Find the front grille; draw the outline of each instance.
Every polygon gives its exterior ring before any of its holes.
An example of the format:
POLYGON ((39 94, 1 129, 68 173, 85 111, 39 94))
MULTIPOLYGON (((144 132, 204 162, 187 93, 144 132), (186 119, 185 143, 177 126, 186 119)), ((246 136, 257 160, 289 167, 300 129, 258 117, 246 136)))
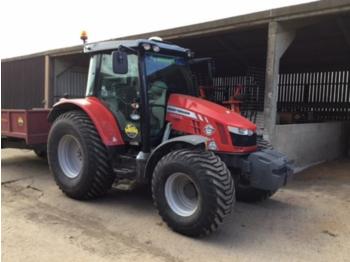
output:
POLYGON ((236 146, 242 147, 255 146, 257 142, 257 140, 256 133, 250 136, 246 135, 240 135, 232 133, 230 133, 233 145, 236 146))

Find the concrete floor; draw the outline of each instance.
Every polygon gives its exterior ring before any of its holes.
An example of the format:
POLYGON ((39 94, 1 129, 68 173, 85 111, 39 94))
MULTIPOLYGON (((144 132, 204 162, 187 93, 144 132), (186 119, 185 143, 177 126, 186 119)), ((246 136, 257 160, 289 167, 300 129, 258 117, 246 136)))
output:
POLYGON ((158 215, 149 196, 142 192, 127 192, 113 190, 104 198, 88 202, 80 202, 65 197, 57 188, 51 176, 45 161, 38 159, 31 151, 2 149, 2 261, 175 261, 350 261, 350 159, 345 159, 323 164, 300 173, 288 187, 282 189, 271 199, 259 204, 251 204, 237 203, 233 214, 222 228, 211 236, 199 239, 193 239, 179 235, 169 230, 158 215))

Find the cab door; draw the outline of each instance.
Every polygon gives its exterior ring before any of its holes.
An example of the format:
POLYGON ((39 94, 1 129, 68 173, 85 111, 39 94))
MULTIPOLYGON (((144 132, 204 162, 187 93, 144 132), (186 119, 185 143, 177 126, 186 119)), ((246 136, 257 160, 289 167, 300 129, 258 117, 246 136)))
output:
POLYGON ((138 60, 137 55, 131 54, 127 54, 128 62, 128 71, 124 74, 118 74, 113 72, 112 54, 102 54, 100 61, 100 70, 97 79, 97 95, 105 105, 109 108, 116 118, 124 138, 126 141, 139 143, 141 140, 140 118, 139 111, 139 104, 140 89, 138 65, 138 60))

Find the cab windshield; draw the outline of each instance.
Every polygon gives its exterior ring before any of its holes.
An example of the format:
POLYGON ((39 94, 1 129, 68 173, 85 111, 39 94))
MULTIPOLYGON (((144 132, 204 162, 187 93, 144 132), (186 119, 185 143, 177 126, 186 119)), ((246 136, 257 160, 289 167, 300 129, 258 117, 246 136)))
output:
POLYGON ((145 57, 146 74, 147 82, 147 93, 149 102, 150 118, 150 128, 151 126, 150 134, 152 138, 153 144, 157 144, 162 135, 162 131, 165 125, 166 103, 168 95, 172 93, 191 95, 193 92, 193 86, 191 72, 186 59, 179 57, 151 54, 146 54, 145 57))
POLYGON ((165 88, 168 94, 173 93, 183 94, 190 95, 193 93, 193 84, 191 72, 186 59, 181 57, 168 56, 155 54, 146 54, 145 59, 146 71, 148 87, 151 89, 153 83, 157 82, 165 88))

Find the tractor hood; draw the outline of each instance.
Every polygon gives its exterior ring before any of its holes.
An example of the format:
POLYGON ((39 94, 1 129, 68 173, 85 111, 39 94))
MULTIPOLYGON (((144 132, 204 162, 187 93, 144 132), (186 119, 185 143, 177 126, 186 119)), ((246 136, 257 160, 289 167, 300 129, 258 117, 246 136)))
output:
POLYGON ((254 132, 256 131, 256 125, 239 114, 228 109, 222 106, 212 102, 196 97, 178 94, 171 94, 169 98, 167 110, 167 114, 175 114, 190 118, 203 122, 209 123, 214 122, 220 123, 225 126, 230 126, 239 128, 248 129, 254 132))

